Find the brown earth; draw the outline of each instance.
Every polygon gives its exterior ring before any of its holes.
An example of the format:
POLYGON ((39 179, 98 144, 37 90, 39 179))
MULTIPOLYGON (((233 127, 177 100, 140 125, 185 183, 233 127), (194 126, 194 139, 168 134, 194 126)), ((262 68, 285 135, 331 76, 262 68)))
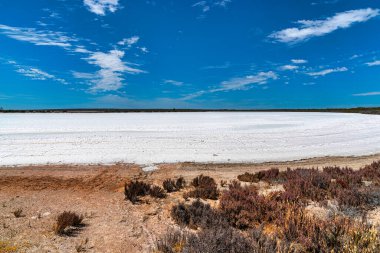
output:
MULTIPOLYGON (((200 174, 208 175, 213 177, 218 181, 236 179, 237 175, 247 172, 253 172, 274 167, 282 169, 300 167, 347 166, 357 169, 364 165, 380 159, 380 155, 357 157, 327 157, 288 162, 252 164, 200 164, 190 163, 164 164, 158 165, 159 169, 151 172, 144 172, 138 165, 128 164, 102 165, 55 165, 16 167, 0 167, 0 252, 78 252, 82 250, 86 252, 152 252, 156 238, 175 225, 170 218, 170 209, 172 205, 183 201, 183 192, 171 193, 166 199, 160 200, 145 197, 142 204, 134 205, 124 199, 123 187, 125 182, 136 179, 142 180, 161 186, 164 179, 182 176, 188 181, 200 174), (86 226, 82 228, 73 236, 59 236, 54 234, 53 227, 57 216, 64 211, 74 211, 85 216, 84 222, 86 226), (18 218, 12 213, 18 209, 22 209, 22 215, 18 218)), ((211 202, 212 205, 217 205, 217 201, 211 202)))

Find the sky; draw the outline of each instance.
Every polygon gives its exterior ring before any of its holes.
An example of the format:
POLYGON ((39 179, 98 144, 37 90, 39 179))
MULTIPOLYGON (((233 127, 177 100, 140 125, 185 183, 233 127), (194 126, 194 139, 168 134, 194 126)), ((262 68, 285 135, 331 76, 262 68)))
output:
POLYGON ((0 5, 0 107, 7 109, 81 108, 194 108, 217 109, 329 108, 338 107, 380 106, 380 0, 157 0, 1 0, 0 5))

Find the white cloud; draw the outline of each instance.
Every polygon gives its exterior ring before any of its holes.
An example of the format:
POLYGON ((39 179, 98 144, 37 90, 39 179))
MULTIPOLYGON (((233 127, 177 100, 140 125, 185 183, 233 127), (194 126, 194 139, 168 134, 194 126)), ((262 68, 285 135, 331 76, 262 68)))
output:
POLYGON ((295 70, 299 68, 299 66, 293 65, 283 65, 285 66, 281 66, 280 69, 285 71, 288 70, 295 70))
POLYGON ((306 73, 308 74, 308 75, 317 77, 318 76, 325 76, 325 75, 337 72, 343 72, 348 71, 348 68, 344 67, 338 67, 340 68, 330 69, 326 69, 321 71, 315 72, 306 73))
POLYGON ((180 86, 184 85, 184 82, 174 80, 168 79, 163 81, 165 84, 170 84, 176 86, 180 86))
POLYGON ((126 38, 118 42, 117 44, 122 46, 127 45, 129 47, 130 47, 138 42, 140 38, 139 36, 133 36, 129 38, 126 38))
POLYGON ((380 60, 375 61, 366 63, 366 65, 371 66, 379 66, 380 64, 380 60))
POLYGON ((58 78, 55 76, 39 69, 34 67, 24 66, 18 64, 17 62, 13 61, 8 61, 8 63, 14 66, 15 66, 17 74, 18 73, 19 73, 24 76, 28 77, 33 80, 51 80, 62 83, 63 84, 68 84, 67 81, 61 78, 58 78))
POLYGON ((364 93, 353 94, 353 96, 378 96, 380 95, 380 91, 376 92, 372 92, 364 93))
POLYGON ((38 30, 34 28, 29 28, 13 27, 5 25, 0 24, 0 33, 4 34, 9 37, 16 40, 28 42, 40 46, 56 46, 60 47, 67 48, 71 47, 71 43, 77 41, 77 39, 69 37, 63 33, 54 31, 44 30, 38 30))
POLYGON ((292 59, 291 62, 295 64, 305 64, 309 61, 302 59, 292 59))
POLYGON ((74 72, 73 74, 75 78, 89 79, 92 86, 90 89, 94 92, 101 91, 114 91, 119 89, 124 86, 124 80, 123 75, 124 73, 135 74, 144 73, 145 71, 132 67, 130 63, 124 62, 122 59, 125 53, 119 50, 112 50, 107 53, 101 52, 95 52, 91 54, 88 58, 85 58, 89 63, 97 66, 101 69, 94 74, 88 73, 74 72))
POLYGON ((250 85, 255 84, 266 84, 268 80, 272 79, 273 80, 279 79, 276 73, 272 71, 267 71, 269 72, 261 72, 255 75, 250 75, 243 77, 233 78, 229 80, 225 81, 224 81, 220 84, 220 88, 217 88, 210 91, 213 92, 224 91, 231 90, 241 90, 248 89, 250 85))
POLYGON ((300 42, 305 41, 313 37, 322 36, 330 33, 336 30, 340 29, 349 28, 353 24, 367 21, 372 18, 378 16, 380 13, 379 9, 366 8, 368 9, 362 9, 354 10, 338 13, 333 16, 323 20, 300 20, 296 22, 301 26, 299 27, 289 28, 276 32, 272 33, 269 37, 279 42, 288 43, 296 43, 300 42))
POLYGON ((84 5, 88 8, 88 10, 98 15, 105 16, 108 11, 113 13, 114 12, 119 8, 119 0, 85 0, 83 1, 84 5))
MULTIPOLYGON (((124 56, 124 51, 118 50, 112 50, 108 52, 96 52, 86 49, 83 45, 79 45, 79 40, 75 38, 72 38, 60 32, 45 31, 41 31, 34 28, 24 28, 12 27, 4 25, 0 25, 0 32, 14 39, 31 43, 35 45, 44 46, 58 46, 70 53, 83 54, 84 56, 83 60, 90 64, 95 65, 101 69, 93 74, 89 73, 73 72, 75 77, 81 79, 88 79, 91 86, 90 90, 95 91, 102 91, 117 90, 123 86, 124 77, 123 76, 125 73, 134 74, 144 73, 145 71, 138 69, 135 64, 121 60, 124 56)), ((20 70, 21 73, 30 77, 34 74, 36 78, 50 78, 47 76, 32 70, 27 69, 25 70, 20 70)), ((137 42, 139 38, 138 36, 133 36, 126 41, 127 45, 131 45, 137 42)), ((64 83, 64 80, 56 78, 55 80, 64 83)), ((141 49, 144 52, 148 52, 146 48, 141 49)))

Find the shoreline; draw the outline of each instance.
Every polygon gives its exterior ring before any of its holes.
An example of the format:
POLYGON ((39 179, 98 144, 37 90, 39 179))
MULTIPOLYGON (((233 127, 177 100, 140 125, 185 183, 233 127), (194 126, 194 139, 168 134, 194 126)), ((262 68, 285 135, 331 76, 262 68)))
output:
POLYGON ((304 166, 308 164, 322 164, 334 162, 337 162, 337 166, 346 163, 351 163, 355 162, 359 164, 363 163, 367 164, 371 161, 380 160, 380 152, 375 154, 363 155, 335 156, 321 156, 291 160, 276 161, 254 162, 194 162, 190 161, 180 162, 168 162, 144 164, 129 162, 96 163, 52 163, 8 165, 0 165, 0 170, 31 168, 55 168, 60 167, 64 168, 79 167, 85 168, 86 167, 100 167, 129 166, 136 166, 141 168, 141 169, 147 166, 155 166, 158 170, 162 166, 166 167, 169 166, 183 166, 200 167, 204 166, 211 167, 215 166, 218 167, 227 167, 256 166, 260 167, 263 166, 274 166, 295 165, 304 166))

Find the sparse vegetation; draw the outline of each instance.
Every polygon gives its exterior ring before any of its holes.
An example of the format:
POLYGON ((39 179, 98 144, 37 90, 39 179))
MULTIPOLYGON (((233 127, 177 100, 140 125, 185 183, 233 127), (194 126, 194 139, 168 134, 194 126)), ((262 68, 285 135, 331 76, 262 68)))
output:
MULTIPOLYGON (((283 184, 284 190, 263 195, 259 194, 258 188, 253 185, 243 186, 237 181, 232 181, 226 190, 221 193, 219 206, 214 208, 198 199, 189 204, 179 204, 174 206, 171 213, 172 219, 182 227, 193 228, 194 232, 184 232, 187 230, 172 231, 158 241, 156 248, 158 252, 269 252, 380 252, 380 237, 377 229, 369 225, 365 219, 359 220, 360 216, 365 216, 366 211, 378 206, 380 191, 380 162, 375 162, 356 171, 349 168, 327 167, 321 170, 313 169, 290 169, 281 172, 276 169, 260 172, 254 174, 246 173, 238 177, 240 181, 253 182, 265 181, 271 184, 283 184), (306 211, 306 207, 311 200, 323 206, 327 200, 335 200, 341 210, 358 210, 359 214, 352 216, 339 212, 322 219, 306 211), (363 180, 370 182, 364 185, 363 180)), ((197 189, 213 184, 213 179, 202 175, 192 180, 192 186, 197 189)))
POLYGON ((54 229, 55 233, 59 235, 72 235, 74 231, 72 228, 78 228, 84 226, 83 219, 85 218, 81 215, 76 214, 78 213, 68 211, 64 211, 64 212, 60 214, 57 218, 57 220, 54 229))

